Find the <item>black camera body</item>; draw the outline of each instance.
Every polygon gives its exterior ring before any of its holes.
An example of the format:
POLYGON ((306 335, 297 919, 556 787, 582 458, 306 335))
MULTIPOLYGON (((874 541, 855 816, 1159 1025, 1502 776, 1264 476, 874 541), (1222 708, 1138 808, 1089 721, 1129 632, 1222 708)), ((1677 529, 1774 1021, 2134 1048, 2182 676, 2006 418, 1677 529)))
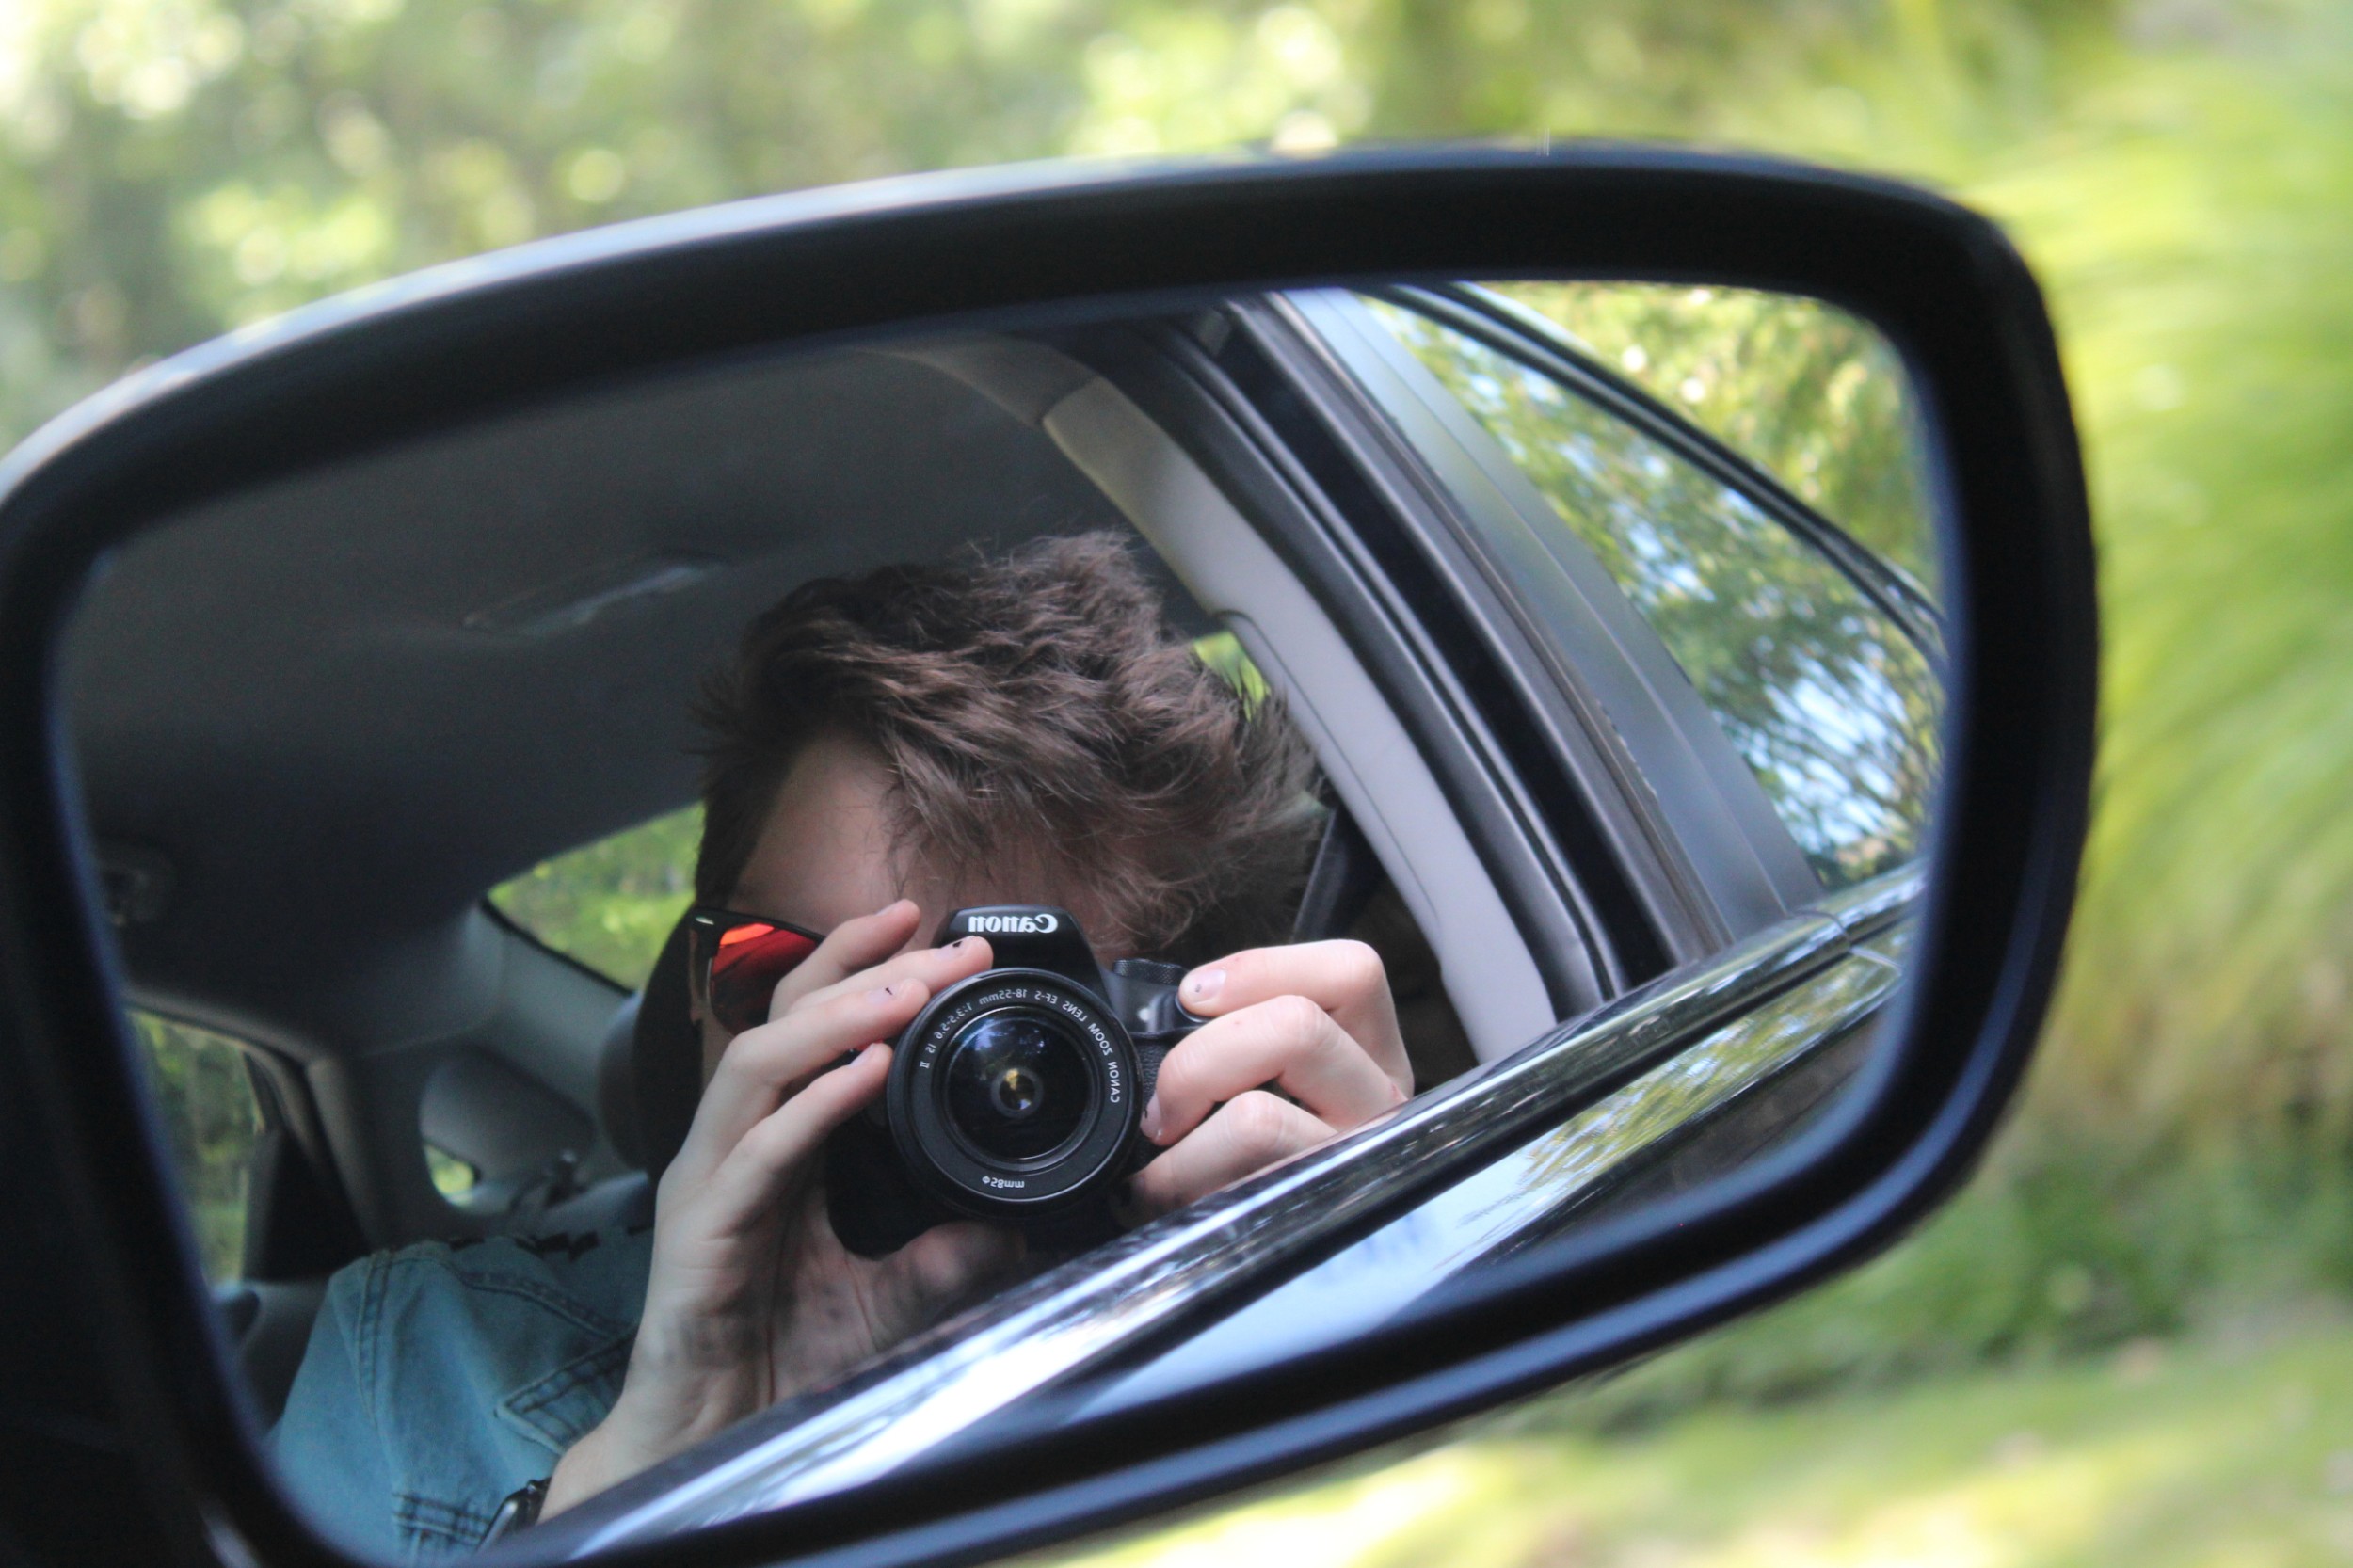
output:
POLYGON ((1111 1205, 1121 1182, 1156 1152, 1137 1128, 1166 1052, 1205 1022, 1176 1002, 1182 966, 1129 957, 1103 969, 1073 917, 1059 907, 1024 904, 963 908, 943 921, 936 944, 976 934, 989 940, 996 966, 945 989, 928 1002, 897 1039, 888 1086, 876 1105, 838 1130, 827 1144, 828 1215, 843 1246, 861 1256, 885 1256, 937 1224, 965 1217, 1021 1228, 1034 1243, 1057 1250, 1091 1245, 1118 1232, 1111 1205))

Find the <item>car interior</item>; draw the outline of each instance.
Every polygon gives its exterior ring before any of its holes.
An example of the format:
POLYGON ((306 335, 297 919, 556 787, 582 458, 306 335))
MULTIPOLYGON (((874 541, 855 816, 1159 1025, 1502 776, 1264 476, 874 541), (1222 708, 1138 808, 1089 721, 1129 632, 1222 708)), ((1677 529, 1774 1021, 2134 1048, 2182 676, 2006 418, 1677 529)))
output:
POLYGON ((249 491, 180 517, 123 549, 86 598, 66 664, 77 762, 132 1002, 243 1043, 261 1109, 241 1277, 221 1287, 223 1320, 265 1425, 290 1387, 328 1272, 370 1248, 496 1232, 549 1237, 651 1222, 649 1179, 681 1135, 696 1095, 676 941, 643 997, 542 942, 488 903, 488 890, 546 860, 692 804, 698 774, 689 707, 697 682, 757 612, 808 579, 1105 527, 1132 533, 1188 633, 1229 631, 1296 713, 1320 757, 1329 818, 1301 906, 1300 935, 1357 934, 1384 953, 1425 1087, 1518 1048, 1561 1014, 1468 835, 1377 683, 1304 583, 1168 427, 1063 347, 1027 337, 962 336, 762 357, 579 396, 249 491), (426 1145, 472 1166, 483 1185, 461 1206, 435 1187, 426 1145))

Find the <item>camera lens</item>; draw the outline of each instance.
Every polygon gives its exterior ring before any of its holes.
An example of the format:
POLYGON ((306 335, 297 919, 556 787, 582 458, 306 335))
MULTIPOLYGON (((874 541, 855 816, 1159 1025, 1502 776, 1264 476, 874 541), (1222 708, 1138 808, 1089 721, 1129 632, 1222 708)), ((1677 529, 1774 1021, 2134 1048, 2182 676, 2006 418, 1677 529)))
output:
POLYGON ((1092 1078, 1077 1043, 1049 1020, 1031 1016, 1000 1013, 978 1018, 960 1032, 951 1048, 946 1071, 946 1110, 950 1125, 976 1153, 998 1161, 1022 1162, 1054 1152, 1079 1129, 1094 1099, 1092 1078))

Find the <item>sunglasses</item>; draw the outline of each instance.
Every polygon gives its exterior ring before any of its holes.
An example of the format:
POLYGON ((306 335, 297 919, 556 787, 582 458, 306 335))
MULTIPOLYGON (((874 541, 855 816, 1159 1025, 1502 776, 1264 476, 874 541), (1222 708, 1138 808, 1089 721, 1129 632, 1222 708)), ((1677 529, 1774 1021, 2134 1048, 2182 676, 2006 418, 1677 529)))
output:
POLYGON ((703 1005, 723 1029, 733 1035, 767 1022, 776 986, 814 951, 822 939, 821 936, 766 917, 697 905, 688 911, 690 967, 703 977, 703 1005))

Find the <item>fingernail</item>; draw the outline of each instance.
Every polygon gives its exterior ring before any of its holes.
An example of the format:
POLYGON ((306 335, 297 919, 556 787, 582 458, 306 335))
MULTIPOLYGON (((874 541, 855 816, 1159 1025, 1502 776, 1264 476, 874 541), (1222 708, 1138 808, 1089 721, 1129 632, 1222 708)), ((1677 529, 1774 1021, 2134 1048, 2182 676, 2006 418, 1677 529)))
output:
POLYGON ((881 1042, 874 1042, 864 1047, 857 1054, 857 1060, 861 1062, 873 1057, 876 1053, 888 1051, 888 1047, 881 1042))
POLYGON ((878 1005, 888 1001, 898 992, 904 982, 895 982, 870 990, 866 999, 870 1003, 878 1005))
POLYGON ((974 944, 976 939, 973 936, 968 935, 950 944, 950 951, 960 952, 969 950, 974 944))
POLYGON ((1147 1139, 1157 1143, 1160 1137, 1161 1113, 1156 1094, 1147 1103, 1140 1118, 1140 1129, 1147 1139))
POLYGON ((1196 969, 1187 977, 1181 988, 1183 1000, 1190 1003, 1210 1001, 1220 994, 1226 981, 1226 972, 1222 968, 1196 969))

